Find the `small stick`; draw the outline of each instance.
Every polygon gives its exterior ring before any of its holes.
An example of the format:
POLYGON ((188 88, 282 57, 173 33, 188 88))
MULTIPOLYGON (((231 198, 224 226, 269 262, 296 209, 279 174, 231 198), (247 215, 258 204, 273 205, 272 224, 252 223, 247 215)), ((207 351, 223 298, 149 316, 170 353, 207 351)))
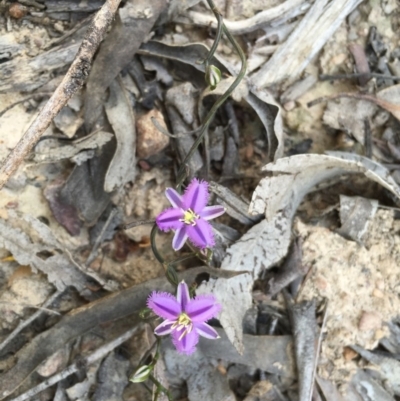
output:
POLYGON ((142 225, 151 225, 155 224, 155 220, 153 219, 149 220, 137 220, 127 223, 121 227, 125 230, 142 225))
POLYGON ((375 73, 354 73, 350 74, 343 74, 329 75, 323 74, 319 76, 320 81, 335 80, 346 79, 359 78, 366 77, 371 78, 375 78, 390 79, 396 81, 400 80, 400 76, 393 76, 385 74, 375 73))
POLYGON ((48 127, 53 119, 66 104, 73 94, 77 92, 83 85, 89 73, 93 57, 105 35, 108 27, 113 19, 117 10, 121 0, 107 0, 106 2, 98 12, 91 23, 74 60, 63 80, 41 111, 37 117, 25 133, 16 146, 7 157, 0 168, 0 189, 2 188, 34 146, 48 127))
POLYGON ((96 239, 92 249, 86 261, 85 265, 86 267, 90 265, 96 257, 97 251, 104 237, 106 231, 115 216, 117 215, 118 211, 116 208, 113 208, 110 213, 99 234, 96 239))
MULTIPOLYGON (((59 373, 51 377, 42 383, 34 387, 26 392, 11 400, 12 401, 24 401, 35 396, 44 390, 53 385, 75 373, 79 371, 79 367, 83 364, 81 360, 79 363, 75 363, 69 366, 59 373)), ((90 355, 83 359, 84 365, 91 365, 96 361, 106 356, 110 352, 119 346, 130 338, 138 330, 138 325, 123 334, 112 341, 100 347, 90 355)))
POLYGON ((364 121, 364 141, 365 155, 367 158, 371 158, 372 156, 372 135, 370 123, 368 118, 365 118, 364 121))
POLYGON ((19 104, 23 103, 26 101, 42 96, 51 95, 51 93, 47 92, 39 92, 26 97, 15 102, 8 106, 4 109, 0 111, 0 117, 1 117, 8 111, 19 104))
POLYGON ((43 313, 46 311, 47 312, 51 312, 46 308, 51 305, 56 298, 62 294, 62 291, 56 291, 42 306, 40 309, 33 314, 27 319, 19 324, 8 336, 0 345, 0 352, 18 335, 21 331, 35 320, 43 313))

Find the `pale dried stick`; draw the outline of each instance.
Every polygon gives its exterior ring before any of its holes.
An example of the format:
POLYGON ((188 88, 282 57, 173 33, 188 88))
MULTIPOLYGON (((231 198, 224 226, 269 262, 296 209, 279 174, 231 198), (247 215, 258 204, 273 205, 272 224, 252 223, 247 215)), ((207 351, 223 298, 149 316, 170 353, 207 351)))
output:
POLYGON ((18 335, 21 331, 35 320, 43 313, 46 311, 49 312, 53 312, 46 309, 44 308, 46 308, 52 304, 57 297, 61 295, 62 291, 56 291, 41 307, 40 309, 33 314, 27 319, 20 323, 8 336, 0 345, 0 352, 18 335))
POLYGON ((89 73, 91 62, 100 43, 103 39, 107 29, 114 17, 121 0, 107 0, 106 2, 98 12, 91 23, 74 60, 67 73, 61 83, 16 146, 7 157, 0 168, 0 189, 2 188, 46 130, 53 119, 66 104, 73 94, 77 92, 83 85, 89 73))
POLYGON ((107 343, 99 348, 91 354, 78 362, 73 364, 69 366, 59 373, 54 375, 40 384, 34 387, 26 392, 9 401, 24 401, 35 396, 49 387, 55 384, 78 371, 82 365, 82 361, 86 365, 90 365, 96 361, 106 356, 110 352, 119 346, 133 336, 138 329, 139 326, 135 326, 120 336, 108 343, 107 343))

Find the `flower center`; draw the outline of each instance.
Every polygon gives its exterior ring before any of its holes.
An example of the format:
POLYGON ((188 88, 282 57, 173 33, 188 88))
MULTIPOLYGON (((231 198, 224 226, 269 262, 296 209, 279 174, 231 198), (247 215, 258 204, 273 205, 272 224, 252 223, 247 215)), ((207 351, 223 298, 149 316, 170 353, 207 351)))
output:
POLYGON ((191 332, 193 328, 193 326, 192 322, 190 318, 186 313, 182 312, 178 317, 174 324, 171 327, 177 331, 179 331, 183 330, 182 333, 179 338, 179 341, 187 334, 191 332))
POLYGON ((184 218, 179 220, 185 224, 195 226, 196 224, 196 220, 199 219, 200 216, 195 213, 194 211, 189 208, 185 211, 184 212, 184 218))

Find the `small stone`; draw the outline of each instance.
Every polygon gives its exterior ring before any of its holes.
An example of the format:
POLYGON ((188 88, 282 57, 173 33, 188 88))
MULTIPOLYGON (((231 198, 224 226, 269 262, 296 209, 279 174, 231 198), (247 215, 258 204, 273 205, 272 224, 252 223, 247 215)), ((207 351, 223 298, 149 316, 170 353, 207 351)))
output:
POLYGON ((378 331, 377 329, 374 336, 376 341, 378 341, 387 336, 387 333, 383 330, 379 329, 378 331))
POLYGON ((158 124, 166 131, 168 131, 164 118, 161 112, 155 109, 154 109, 138 118, 136 125, 137 131, 137 157, 145 159, 160 152, 162 150, 169 144, 169 137, 160 131, 152 122, 152 118, 156 119, 158 124))
POLYGON ((381 328, 382 322, 382 320, 380 315, 374 312, 366 312, 364 311, 361 316, 358 327, 360 331, 364 331, 375 330, 381 328))
POLYGON ((64 368, 67 364, 69 359, 69 349, 65 347, 56 352, 39 365, 37 369, 37 373, 43 377, 48 377, 53 375, 64 368))
POLYGON ((9 7, 9 13, 12 18, 19 19, 25 17, 28 11, 27 7, 19 3, 12 3, 9 7))
POLYGON ((352 360, 359 354, 352 349, 348 347, 344 347, 343 352, 343 356, 347 362, 348 361, 352 360))
POLYGON ((377 298, 384 298, 384 295, 382 291, 376 288, 373 291, 372 295, 377 298))
POLYGON ((286 102, 283 106, 286 111, 290 111, 294 109, 296 106, 296 105, 295 101, 291 100, 291 101, 286 102))

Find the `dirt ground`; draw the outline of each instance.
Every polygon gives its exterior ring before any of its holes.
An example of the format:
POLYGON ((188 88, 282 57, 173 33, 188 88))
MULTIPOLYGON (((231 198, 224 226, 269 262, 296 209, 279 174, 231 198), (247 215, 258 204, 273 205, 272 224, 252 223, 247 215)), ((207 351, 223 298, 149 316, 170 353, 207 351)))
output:
POLYGON ((398 0, 216 0, 213 13, 209 1, 79 0, 0 0, 0 236, 0 400, 136 400, 382 401, 400 400, 400 208, 400 10, 398 0), (153 334, 158 321, 145 307, 151 291, 175 292, 166 278, 173 272, 194 287, 197 295, 212 293, 222 307, 219 317, 208 322, 219 332, 219 340, 201 339, 196 352, 190 356, 177 353, 168 335, 162 341, 153 334), (185 187, 195 177, 209 182, 210 204, 224 205, 226 213, 211 222, 216 245, 208 256, 189 243, 177 253, 171 247, 173 234, 154 231, 155 218, 170 205, 164 189, 185 187), (144 365, 151 365, 151 377, 141 383, 131 382, 136 371, 144 365), (226 26, 212 56, 208 55, 218 37, 218 12, 226 26), (235 88, 214 111, 213 107, 233 84, 235 88), (29 144, 22 159, 12 150, 29 144), (102 10, 119 6, 101 21, 102 10), (32 129, 38 134, 35 140, 26 139, 32 129), (93 46, 93 58, 81 53, 93 46), (219 71, 209 76, 208 63, 219 71), (199 146, 193 144, 204 133, 199 146), (217 78, 215 89, 208 84, 217 78))

